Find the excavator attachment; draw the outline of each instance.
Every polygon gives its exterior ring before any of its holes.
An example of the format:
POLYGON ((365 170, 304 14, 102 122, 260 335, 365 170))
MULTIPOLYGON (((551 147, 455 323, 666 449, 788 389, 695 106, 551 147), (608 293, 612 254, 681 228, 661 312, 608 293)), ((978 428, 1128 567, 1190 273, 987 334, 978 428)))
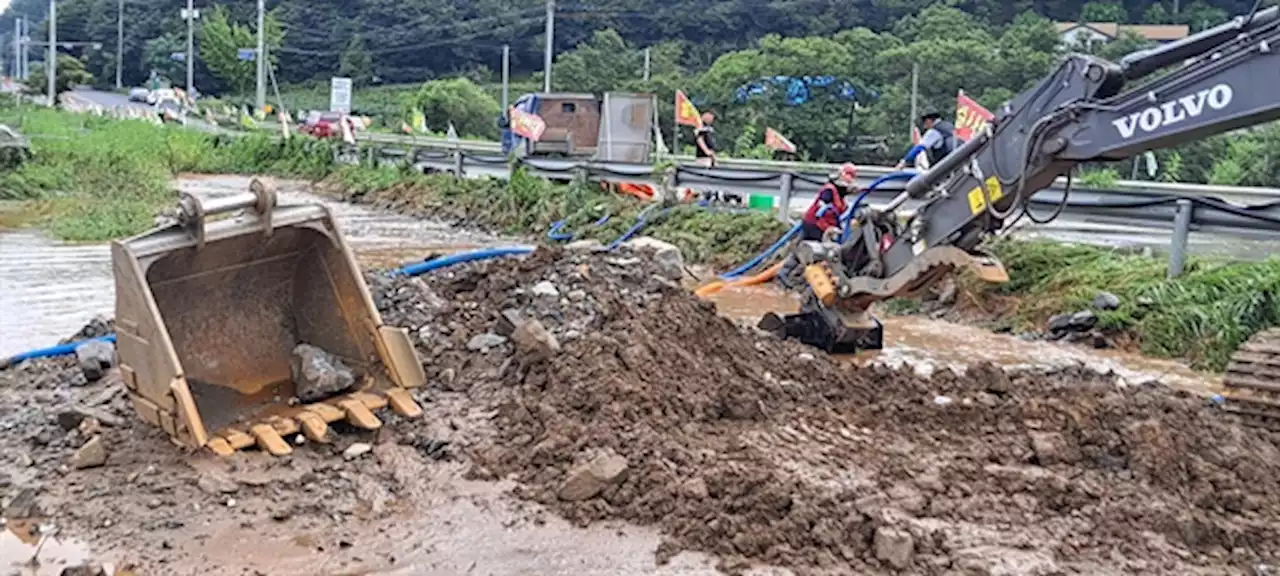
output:
POLYGON ((1280 429, 1280 329, 1272 329, 1257 333, 1240 347, 1232 357, 1223 377, 1225 408, 1255 423, 1274 429, 1280 429))
POLYGON ((212 198, 181 196, 178 222, 111 244, 116 293, 117 346, 124 383, 139 417, 165 430, 177 443, 194 448, 205 447, 222 456, 254 445, 274 455, 289 454, 298 435, 319 443, 331 440, 330 423, 341 422, 359 429, 378 429, 382 423, 376 412, 386 407, 402 417, 419 417, 423 412, 407 391, 424 383, 425 373, 405 330, 383 325, 355 260, 327 207, 316 205, 277 206, 274 189, 255 179, 247 192, 212 198), (308 392, 309 404, 299 401, 295 350, 301 343, 316 347, 349 370, 345 385, 319 397, 308 392))

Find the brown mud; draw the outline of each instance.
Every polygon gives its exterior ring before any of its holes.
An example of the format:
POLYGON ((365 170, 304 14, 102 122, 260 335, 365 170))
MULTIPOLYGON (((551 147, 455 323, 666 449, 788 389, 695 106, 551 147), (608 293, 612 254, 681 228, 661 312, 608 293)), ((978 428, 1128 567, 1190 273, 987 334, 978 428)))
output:
POLYGON ((525 259, 471 263, 417 279, 368 275, 376 303, 388 323, 409 328, 429 376, 429 386, 414 393, 428 414, 421 422, 394 419, 379 433, 342 432, 334 445, 309 444, 283 460, 251 451, 226 459, 186 453, 134 418, 114 376, 88 384, 67 359, 29 363, 0 373, 0 505, 34 498, 33 515, 145 574, 327 574, 590 573, 595 574, 708 573, 697 552, 709 554, 730 574, 767 565, 801 574, 1252 574, 1256 566, 1280 561, 1280 460, 1277 435, 1243 425, 1202 399, 1157 384, 1119 385, 1115 376, 1077 368, 1005 371, 990 364, 971 365, 962 377, 944 368, 924 377, 911 370, 851 364, 739 325, 658 274, 642 253, 600 255, 543 250, 525 259), (503 314, 540 321, 557 346, 517 346, 501 327, 503 314), (73 468, 73 453, 98 434, 110 451, 104 467, 73 468), (69 407, 93 407, 99 425, 70 426, 69 407), (374 445, 366 456, 346 460, 341 453, 355 441, 374 445), (475 523, 483 515, 502 518, 497 527, 475 523))

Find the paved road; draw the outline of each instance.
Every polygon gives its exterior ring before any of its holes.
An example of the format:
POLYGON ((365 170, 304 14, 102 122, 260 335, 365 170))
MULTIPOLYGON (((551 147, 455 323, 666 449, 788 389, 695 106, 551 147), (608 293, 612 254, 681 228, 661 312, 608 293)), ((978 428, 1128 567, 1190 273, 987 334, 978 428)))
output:
POLYGON ((125 94, 92 90, 76 90, 71 93, 72 97, 107 108, 113 108, 117 106, 128 108, 152 109, 144 102, 131 102, 125 94))

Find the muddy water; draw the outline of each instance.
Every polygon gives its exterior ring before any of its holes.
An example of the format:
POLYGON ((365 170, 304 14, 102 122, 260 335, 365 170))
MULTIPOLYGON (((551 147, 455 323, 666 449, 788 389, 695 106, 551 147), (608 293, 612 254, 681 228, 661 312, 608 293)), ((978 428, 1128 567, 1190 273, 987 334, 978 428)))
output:
MULTIPOLYGON (((859 361, 872 361, 893 366, 910 365, 918 372, 926 374, 942 367, 961 372, 967 363, 987 361, 1006 366, 1064 367, 1084 364, 1100 371, 1110 371, 1129 382, 1139 382, 1154 379, 1200 394, 1221 392, 1220 378, 1200 374, 1177 362, 1150 358, 1113 350, 1095 350, 1052 342, 1024 341, 1009 335, 994 334, 984 329, 938 321, 917 316, 881 317, 884 327, 884 349, 876 352, 860 353, 855 359, 859 361)), ((767 312, 789 313, 798 310, 797 299, 771 286, 728 287, 712 296, 721 312, 736 319, 754 321, 767 312)))
MULTIPOLYGON (((97 314, 110 315, 115 306, 109 248, 106 244, 67 244, 58 242, 33 229, 6 230, 0 227, 0 358, 53 344, 72 334, 97 314)), ((332 210, 344 235, 364 265, 389 267, 420 260, 433 253, 449 252, 504 243, 493 236, 455 230, 440 223, 420 220, 319 198, 306 192, 306 184, 278 181, 279 203, 321 202, 332 210)), ((206 197, 213 197, 247 190, 250 179, 236 176, 195 176, 178 179, 177 186, 182 190, 206 197)))
POLYGON ((65 568, 82 564, 91 560, 90 548, 82 542, 72 539, 61 538, 52 527, 42 526, 31 520, 8 520, 0 531, 0 573, 16 576, 59 576, 65 568), (43 530, 46 534, 40 535, 43 530))

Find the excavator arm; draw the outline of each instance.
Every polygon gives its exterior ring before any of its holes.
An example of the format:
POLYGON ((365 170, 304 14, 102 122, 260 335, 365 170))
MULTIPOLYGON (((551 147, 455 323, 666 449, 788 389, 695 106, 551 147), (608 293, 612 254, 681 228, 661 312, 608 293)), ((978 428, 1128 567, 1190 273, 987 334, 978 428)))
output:
POLYGON ((836 352, 876 346, 880 340, 880 324, 865 313, 873 302, 912 294, 956 269, 966 266, 993 283, 1008 280, 1002 265, 979 248, 985 239, 1004 228, 1028 208, 1030 197, 1070 172, 1082 162, 1129 159, 1133 155, 1280 118, 1280 53, 1280 6, 1257 11, 1178 41, 1128 55, 1118 63, 1079 53, 1066 56, 1049 76, 998 109, 991 125, 930 169, 912 179, 897 198, 881 210, 866 209, 855 215, 848 239, 838 246, 804 242, 791 253, 804 267, 806 294, 800 315, 766 317, 760 326, 836 352), (913 215, 902 220, 896 213, 909 199, 921 203, 913 215))

